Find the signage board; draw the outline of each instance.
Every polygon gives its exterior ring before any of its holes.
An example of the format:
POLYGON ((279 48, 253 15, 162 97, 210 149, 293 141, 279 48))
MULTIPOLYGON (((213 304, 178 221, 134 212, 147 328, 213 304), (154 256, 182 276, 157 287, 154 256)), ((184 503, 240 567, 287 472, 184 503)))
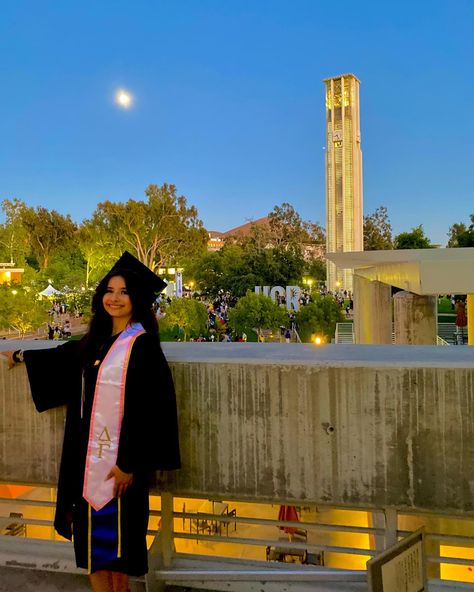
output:
POLYGON ((424 529, 419 529, 367 562, 367 571, 369 587, 369 592, 422 592, 427 591, 424 544, 424 529))

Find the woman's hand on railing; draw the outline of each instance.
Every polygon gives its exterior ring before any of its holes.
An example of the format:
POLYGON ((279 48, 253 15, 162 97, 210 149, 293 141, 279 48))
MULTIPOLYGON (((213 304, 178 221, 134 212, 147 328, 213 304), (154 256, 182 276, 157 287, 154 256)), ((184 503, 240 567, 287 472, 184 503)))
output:
POLYGON ((12 369, 16 364, 13 358, 13 351, 3 351, 2 350, 1 355, 5 357, 7 361, 9 369, 12 369))

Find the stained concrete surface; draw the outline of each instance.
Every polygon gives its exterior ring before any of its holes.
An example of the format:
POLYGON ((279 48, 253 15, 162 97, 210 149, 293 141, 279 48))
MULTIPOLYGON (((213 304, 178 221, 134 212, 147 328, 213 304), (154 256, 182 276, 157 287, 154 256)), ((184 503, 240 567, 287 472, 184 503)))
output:
MULTIPOLYGON (((383 507, 474 515, 474 348, 466 347, 340 345, 317 347, 310 344, 258 344, 164 343, 163 347, 172 367, 178 399, 183 467, 178 473, 158 479, 157 488, 165 488, 182 497, 204 497, 337 505, 366 508, 383 507)), ((32 405, 24 366, 8 371, 5 363, 0 369, 0 403, 4 411, 0 420, 1 480, 54 485, 60 456, 64 417, 63 408, 37 415, 32 405)), ((38 348, 47 342, 32 342, 38 348)))

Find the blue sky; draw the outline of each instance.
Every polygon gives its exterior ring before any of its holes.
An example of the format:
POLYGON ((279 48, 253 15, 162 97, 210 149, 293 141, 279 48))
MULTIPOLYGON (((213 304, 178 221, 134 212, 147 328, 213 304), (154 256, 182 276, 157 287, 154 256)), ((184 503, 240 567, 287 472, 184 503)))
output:
POLYGON ((99 201, 141 199, 148 183, 174 183, 193 205, 209 230, 225 230, 267 214, 277 203, 290 202, 304 219, 325 223, 324 130, 324 78, 352 71, 361 81, 361 122, 364 177, 364 213, 372 213, 379 205, 387 206, 395 234, 421 224, 432 241, 444 244, 450 224, 467 220, 474 211, 474 2, 470 0, 400 0, 396 2, 293 0, 143 0, 47 1, 2 0, 0 27, 1 118, 0 123, 0 199, 18 197, 33 206, 41 205, 71 215, 78 223, 91 215, 99 201), (135 97, 134 108, 125 111, 114 105, 113 96, 118 86, 128 88, 135 97))

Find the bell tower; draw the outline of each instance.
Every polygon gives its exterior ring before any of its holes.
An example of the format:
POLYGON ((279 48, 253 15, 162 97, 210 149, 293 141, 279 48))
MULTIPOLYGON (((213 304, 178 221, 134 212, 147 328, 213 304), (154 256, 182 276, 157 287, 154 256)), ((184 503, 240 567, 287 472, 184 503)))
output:
MULTIPOLYGON (((326 89, 326 252, 363 251, 363 204, 362 181, 362 158, 360 133, 359 80, 352 74, 345 74, 324 80, 326 89)), ((336 291, 340 288, 352 291, 352 270, 338 269, 334 263, 327 261, 327 290, 336 291)))

